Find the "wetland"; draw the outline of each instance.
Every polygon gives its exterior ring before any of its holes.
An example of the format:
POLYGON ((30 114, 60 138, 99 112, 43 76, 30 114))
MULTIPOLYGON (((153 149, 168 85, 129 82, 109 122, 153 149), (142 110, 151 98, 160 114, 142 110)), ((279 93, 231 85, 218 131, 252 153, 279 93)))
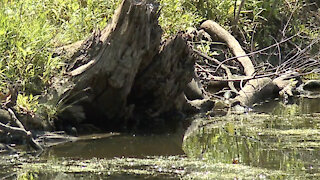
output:
POLYGON ((4 179, 129 179, 318 179, 320 175, 320 114, 319 99, 301 99, 290 105, 285 105, 281 102, 270 102, 254 108, 254 112, 237 114, 231 113, 225 116, 210 117, 205 115, 189 119, 190 125, 187 129, 182 127, 178 128, 175 132, 163 134, 150 134, 146 135, 136 134, 121 134, 97 135, 93 138, 61 144, 48 149, 38 157, 24 151, 11 154, 1 155, 0 166, 1 170, 0 177, 4 179))

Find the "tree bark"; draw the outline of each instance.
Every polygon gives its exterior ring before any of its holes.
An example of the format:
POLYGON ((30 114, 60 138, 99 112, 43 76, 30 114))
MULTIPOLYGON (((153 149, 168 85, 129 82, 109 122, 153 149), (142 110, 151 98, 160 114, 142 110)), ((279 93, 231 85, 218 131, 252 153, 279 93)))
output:
POLYGON ((78 51, 74 53, 67 69, 66 75, 63 81, 68 87, 60 94, 59 103, 63 110, 59 113, 60 121, 59 122, 68 121, 76 125, 86 120, 105 129, 116 129, 125 126, 128 119, 133 118, 133 114, 143 114, 145 119, 150 119, 170 111, 178 110, 175 101, 192 78, 193 72, 193 67, 195 59, 190 47, 188 45, 184 34, 180 33, 173 38, 161 44, 161 39, 162 31, 158 23, 159 12, 157 3, 151 3, 147 1, 124 0, 121 5, 115 13, 112 22, 108 24, 104 30, 94 32, 93 35, 83 42, 78 51))
POLYGON ((232 101, 233 101, 233 105, 237 103, 239 103, 244 106, 248 106, 250 107, 254 104, 263 101, 267 99, 272 99, 278 96, 280 91, 279 87, 275 84, 273 82, 271 78, 265 77, 266 78, 261 78, 249 80, 245 85, 239 92, 238 96, 235 97, 232 101))
POLYGON ((209 34, 214 37, 214 36, 218 36, 218 38, 225 42, 232 51, 235 56, 236 56, 238 61, 240 62, 244 69, 245 75, 248 76, 252 76, 255 71, 254 66, 252 62, 245 52, 241 47, 238 41, 227 31, 218 24, 216 22, 209 20, 208 20, 203 23, 202 22, 201 28, 203 29, 209 34))

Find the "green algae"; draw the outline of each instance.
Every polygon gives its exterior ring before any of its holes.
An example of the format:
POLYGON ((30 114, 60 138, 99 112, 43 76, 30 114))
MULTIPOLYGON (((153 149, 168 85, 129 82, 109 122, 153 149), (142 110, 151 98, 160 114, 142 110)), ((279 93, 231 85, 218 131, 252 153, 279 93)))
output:
POLYGON ((292 116, 279 116, 259 114, 248 114, 244 115, 232 115, 221 117, 216 117, 208 119, 201 119, 195 120, 186 133, 184 139, 183 148, 188 157, 203 159, 209 162, 216 163, 230 163, 235 162, 253 167, 265 168, 271 170, 280 170, 290 176, 301 175, 308 177, 312 177, 317 176, 319 179, 320 141, 319 118, 314 115, 292 116))
POLYGON ((239 164, 212 163, 202 160, 192 159, 181 156, 170 156, 168 157, 156 156, 141 159, 135 158, 126 158, 100 159, 94 158, 90 160, 55 159, 44 162, 30 163, 22 162, 17 168, 17 179, 38 179, 59 176, 64 176, 64 179, 87 178, 95 179, 118 178, 122 178, 129 177, 133 179, 147 178, 148 179, 236 179, 262 179, 283 178, 287 176, 284 172, 273 170, 269 170, 261 168, 256 168, 239 164))
POLYGON ((284 106, 280 103, 271 114, 231 114, 221 117, 210 117, 200 118, 200 116, 195 117, 185 134, 183 139, 182 148, 185 154, 181 153, 182 132, 174 135, 148 136, 140 136, 127 135, 91 141, 82 141, 75 143, 62 145, 49 149, 45 154, 38 158, 31 157, 26 154, 0 157, 0 178, 7 177, 6 179, 320 179, 320 116, 314 106, 306 104, 284 106))

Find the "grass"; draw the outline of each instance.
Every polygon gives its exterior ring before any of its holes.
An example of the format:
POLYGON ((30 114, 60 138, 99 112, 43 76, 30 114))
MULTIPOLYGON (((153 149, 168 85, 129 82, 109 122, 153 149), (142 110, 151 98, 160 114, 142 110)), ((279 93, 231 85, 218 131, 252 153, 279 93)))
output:
POLYGON ((23 107, 33 111, 38 107, 37 98, 31 98, 32 94, 36 96, 41 94, 50 83, 52 76, 61 73, 64 65, 64 60, 59 57, 52 57, 53 49, 62 45, 69 44, 87 37, 94 29, 103 28, 111 17, 120 0, 90 0, 86 1, 80 0, 4 0, 0 2, 0 91, 5 92, 11 84, 19 83, 21 87, 18 104, 23 107))
POLYGON ((52 59, 52 48, 71 43, 84 38, 94 29, 104 27, 111 16, 119 1, 88 0, 90 1, 75 0, 17 0, 15 1, 5 0, 0 2, 0 70, 1 90, 5 88, 7 83, 20 81, 22 85, 23 89, 26 93, 40 93, 46 85, 50 83, 51 76, 60 70, 63 65, 62 60, 57 57, 52 59))
MULTIPOLYGON (((52 77, 62 72, 64 65, 64 60, 60 57, 52 57, 53 49, 57 47, 75 42, 86 38, 95 29, 104 27, 112 16, 114 11, 123 0, 2 0, 0 3, 0 91, 7 91, 9 85, 18 82, 21 86, 21 91, 20 95, 24 102, 29 102, 36 101, 36 96, 41 94, 51 82, 52 77), (30 101, 31 93, 34 97, 30 101)), ((256 0, 248 0, 240 14, 240 19, 238 24, 240 32, 244 32, 241 41, 248 45, 252 38, 255 39, 253 46, 257 48, 266 46, 273 42, 272 36, 272 32, 278 32, 279 27, 274 27, 275 23, 282 22, 282 24, 286 22, 288 16, 293 13, 291 22, 295 22, 299 18, 299 23, 295 26, 289 25, 287 29, 294 33, 300 30, 306 36, 312 39, 319 37, 319 29, 316 25, 313 18, 305 18, 301 16, 301 11, 306 12, 306 6, 303 6, 304 1, 295 6, 292 3, 287 5, 282 0, 277 4, 275 4, 276 8, 269 8, 274 1, 267 2, 256 0), (289 11, 296 7, 300 8, 296 11, 289 11)), ((161 12, 159 22, 164 31, 163 37, 165 38, 182 30, 186 30, 190 27, 197 27, 204 19, 212 19, 220 23, 227 29, 231 29, 234 9, 234 1, 229 0, 221 2, 216 0, 204 1, 178 0, 160 0, 161 12)), ((310 41, 303 41, 306 44, 310 41)), ((317 13, 313 9, 312 13, 317 13)))
MULTIPOLYGON (((32 111, 38 109, 37 96, 41 94, 50 83, 53 76, 63 72, 64 60, 60 57, 52 57, 53 49, 57 47, 75 42, 86 38, 94 29, 103 28, 111 18, 115 10, 122 0, 20 0, 4 0, 0 2, 0 91, 5 92, 11 84, 20 83, 21 89, 18 102, 20 106, 32 111), (35 96, 35 98, 29 98, 35 96)), ((188 27, 192 26, 200 21, 199 17, 188 11, 184 11, 180 0, 161 0, 163 10, 160 21, 164 28, 166 37, 188 27)))

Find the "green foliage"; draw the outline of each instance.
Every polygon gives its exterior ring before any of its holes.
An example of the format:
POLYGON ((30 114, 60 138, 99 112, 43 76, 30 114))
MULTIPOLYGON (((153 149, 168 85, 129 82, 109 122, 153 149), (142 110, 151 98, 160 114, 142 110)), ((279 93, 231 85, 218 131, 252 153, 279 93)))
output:
POLYGON ((38 174, 38 170, 33 171, 27 172, 20 174, 19 175, 17 178, 19 180, 34 180, 39 179, 38 174))
MULTIPOLYGON (((183 6, 190 11, 195 11, 204 19, 214 20, 228 30, 232 30, 232 32, 242 44, 246 50, 250 51, 263 48, 278 42, 283 39, 299 33, 304 35, 294 38, 292 41, 300 45, 308 45, 314 39, 319 38, 319 6, 318 8, 308 0, 299 1, 267 0, 269 1, 257 0, 246 0, 243 7, 241 9, 238 22, 234 22, 241 0, 227 0, 223 1, 217 0, 211 0, 207 1, 201 0, 185 0, 183 6)), ((284 54, 286 50, 291 51, 295 46, 283 46, 284 54)), ((318 49, 319 45, 313 48, 318 49)))
POLYGON ((39 113, 43 116, 48 123, 52 125, 54 121, 55 120, 57 119, 57 115, 60 111, 59 110, 59 106, 58 106, 55 104, 53 104, 49 102, 50 103, 39 104, 38 109, 39 109, 39 113))
POLYGON ((234 0, 223 0, 225 1, 217 0, 196 0, 198 1, 190 0, 185 0, 183 4, 189 10, 198 12, 204 19, 209 19, 218 22, 222 25, 226 25, 229 24, 230 26, 230 21, 233 16, 234 8, 233 3, 234 5, 234 0))
POLYGON ((304 80, 308 80, 315 79, 320 80, 320 74, 316 73, 309 73, 311 74, 307 74, 302 76, 304 80))
POLYGON ((60 57, 52 57, 52 50, 56 47, 77 41, 83 39, 96 28, 103 28, 111 17, 113 12, 120 2, 120 0, 90 0, 86 1, 82 0, 4 0, 0 2, 0 91, 5 91, 9 83, 14 83, 19 81, 26 95, 19 95, 18 104, 21 103, 24 107, 34 109, 28 106, 34 103, 38 100, 26 94, 40 94, 50 82, 52 76, 60 73, 63 66, 63 59, 60 57))
MULTIPOLYGON (((74 42, 83 39, 91 33, 94 29, 103 28, 112 16, 114 11, 122 0, 1 0, 0 5, 0 91, 4 91, 9 83, 21 82, 26 98, 30 94, 40 94, 50 82, 53 75, 58 75, 64 65, 62 57, 52 57, 52 50, 56 47, 74 42)), ((281 31, 285 27, 286 37, 300 32, 301 36, 291 41, 306 45, 312 40, 318 38, 320 33, 317 17, 320 13, 319 8, 309 4, 310 0, 294 1, 272 0, 268 1, 258 0, 247 0, 242 8, 239 20, 236 25, 238 31, 232 31, 248 51, 268 46, 283 38, 281 31)), ((235 1, 231 0, 211 0, 207 1, 201 0, 159 0, 161 7, 160 24, 164 30, 164 38, 191 27, 197 27, 202 20, 211 19, 217 22, 229 30, 234 29, 234 17, 242 0, 235 1)), ((212 45, 202 41, 198 47, 208 54, 212 55, 220 53, 211 50, 212 45)), ((318 53, 319 44, 315 44, 313 53, 318 53)), ((286 49, 292 49, 292 46, 287 46, 286 49)))
POLYGON ((18 107, 18 112, 24 111, 23 110, 32 112, 36 112, 38 107, 38 101, 37 101, 39 97, 40 96, 34 96, 31 94, 28 96, 24 96, 26 95, 19 94, 17 98, 17 105, 19 108, 18 107))
POLYGON ((184 31, 189 27, 193 27, 199 24, 199 22, 203 20, 204 19, 200 16, 199 16, 197 11, 195 10, 197 9, 188 9, 182 5, 187 1, 183 0, 160 0, 160 3, 162 7, 161 11, 161 15, 159 19, 159 23, 164 31, 164 37, 166 37, 174 34, 180 31, 184 31))
POLYGON ((0 71, 0 77, 1 81, 7 81, 12 82, 20 80, 25 90, 29 92, 40 92, 49 81, 51 76, 57 72, 62 65, 62 61, 57 57, 53 59, 51 49, 56 46, 74 42, 84 38, 94 29, 104 27, 112 15, 114 10, 120 1, 118 0, 109 1, 99 0, 91 0, 87 1, 79 0, 22 0, 12 1, 6 0, 0 2, 0 71))

